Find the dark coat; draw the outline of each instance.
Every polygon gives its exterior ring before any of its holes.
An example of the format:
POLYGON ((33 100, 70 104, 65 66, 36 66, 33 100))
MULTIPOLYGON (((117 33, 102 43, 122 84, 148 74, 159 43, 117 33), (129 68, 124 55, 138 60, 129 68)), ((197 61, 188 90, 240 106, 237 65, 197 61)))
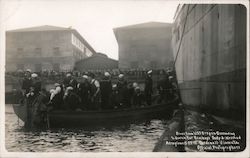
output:
POLYGON ((22 87, 21 87, 24 91, 25 89, 25 93, 26 95, 29 91, 31 86, 32 86, 32 82, 31 78, 24 78, 23 82, 22 83, 22 87))
POLYGON ((74 110, 80 107, 80 97, 76 94, 74 92, 70 92, 64 99, 64 105, 66 109, 69 109, 74 110))
POLYGON ((145 90, 144 88, 145 94, 152 94, 153 92, 153 82, 151 77, 147 76, 145 80, 145 90))

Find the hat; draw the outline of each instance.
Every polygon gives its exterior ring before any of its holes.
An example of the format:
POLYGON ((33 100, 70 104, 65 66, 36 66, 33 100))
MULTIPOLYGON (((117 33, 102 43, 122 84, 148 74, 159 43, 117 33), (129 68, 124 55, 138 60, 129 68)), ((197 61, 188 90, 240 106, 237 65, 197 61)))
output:
POLYGON ((88 76, 86 75, 81 76, 86 79, 88 79, 88 76))
POLYGON ((66 88, 67 92, 69 90, 73 90, 73 87, 70 86, 66 88))
POLYGON ((133 87, 138 87, 138 85, 135 81, 133 84, 133 87))
POLYGON ((117 77, 122 78, 125 76, 123 74, 118 74, 120 75, 117 77))
POLYGON ((168 74, 170 71, 171 73, 171 69, 167 69, 168 74))
POLYGON ((173 79, 173 76, 170 76, 167 78, 172 79, 173 79))
POLYGON ((67 73, 66 76, 69 77, 71 76, 71 73, 67 73))
POLYGON ((136 88, 135 86, 135 90, 138 90, 136 91, 140 90, 140 88, 138 85, 136 88))
POLYGON ((153 73, 152 72, 152 70, 150 70, 146 73, 149 74, 153 73))
POLYGON ((31 70, 30 69, 26 69, 26 72, 31 72, 31 70))
POLYGON ((30 75, 32 76, 30 77, 35 78, 39 76, 35 73, 34 73, 30 75))
POLYGON ((50 92, 50 93, 54 93, 55 89, 51 89, 50 92))
POLYGON ((54 86, 60 86, 60 84, 59 83, 55 83, 54 86))
POLYGON ((106 72, 105 71, 104 76, 109 77, 110 75, 110 73, 108 72, 106 72))
POLYGON ((117 86, 117 84, 115 84, 111 86, 113 87, 111 88, 116 88, 117 86))

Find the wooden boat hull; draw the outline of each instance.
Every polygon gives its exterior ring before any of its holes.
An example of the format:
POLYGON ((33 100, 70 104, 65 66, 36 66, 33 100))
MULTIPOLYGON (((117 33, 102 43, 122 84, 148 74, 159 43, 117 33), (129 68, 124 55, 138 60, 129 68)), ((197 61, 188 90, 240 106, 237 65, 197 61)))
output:
POLYGON ((169 118, 176 107, 176 103, 172 103, 170 104, 164 104, 144 107, 140 108, 126 109, 113 110, 99 111, 85 111, 77 112, 73 111, 71 112, 61 111, 53 112, 48 114, 49 123, 51 127, 75 127, 96 126, 104 126, 127 123, 136 122, 142 120, 147 120, 159 118, 169 118))
POLYGON ((12 107, 13 105, 13 109, 15 113, 18 117, 20 119, 24 122, 28 121, 27 120, 27 108, 26 104, 13 104, 12 107))
MULTIPOLYGON (((125 109, 107 110, 97 111, 54 111, 47 113, 47 122, 48 122, 47 126, 51 128, 64 127, 72 127, 77 128, 75 127, 98 126, 106 126, 110 125, 127 123, 136 122, 142 120, 148 120, 156 118, 163 118, 170 117, 177 104, 177 100, 165 104, 161 104, 149 106, 135 108, 125 109)), ((26 122, 27 118, 27 105, 13 105, 13 109, 16 114, 22 121, 26 122)))

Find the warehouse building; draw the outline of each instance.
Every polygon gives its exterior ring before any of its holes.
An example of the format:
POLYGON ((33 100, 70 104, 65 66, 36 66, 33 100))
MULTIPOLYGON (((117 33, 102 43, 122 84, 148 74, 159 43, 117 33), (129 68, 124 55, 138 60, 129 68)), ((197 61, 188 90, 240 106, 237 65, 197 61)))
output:
POLYGON ((119 51, 119 68, 124 69, 128 69, 147 68, 154 69, 165 68, 173 65, 173 57, 171 44, 172 30, 172 24, 167 23, 153 22, 144 23, 129 26, 114 28, 114 33, 118 43, 119 51))
POLYGON ((72 70, 76 61, 89 57, 96 53, 94 49, 91 46, 75 29, 69 28, 58 27, 45 25, 36 27, 12 30, 6 32, 6 71, 12 71, 30 69, 37 72, 44 70, 67 71, 72 70))
POLYGON ((118 67, 118 61, 110 58, 108 58, 108 56, 102 53, 97 53, 92 56, 81 60, 77 62, 76 62, 75 66, 75 70, 81 71, 96 70, 100 70, 117 69, 118 67))

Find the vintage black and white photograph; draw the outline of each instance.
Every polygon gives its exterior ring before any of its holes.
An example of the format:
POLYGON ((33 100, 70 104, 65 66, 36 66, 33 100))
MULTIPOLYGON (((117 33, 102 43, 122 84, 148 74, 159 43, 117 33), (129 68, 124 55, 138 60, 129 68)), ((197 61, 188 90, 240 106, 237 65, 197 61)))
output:
POLYGON ((248 14, 247 1, 235 3, 188 3, 176 1, 149 1, 123 0, 119 1, 61 0, 2 0, 1 5, 1 29, 3 33, 5 50, 3 67, 4 85, 2 90, 5 98, 3 115, 4 121, 4 152, 46 153, 61 152, 96 153, 103 152, 146 152, 159 153, 180 152, 233 153, 238 154, 246 152, 247 136, 247 46, 247 22, 248 14))

